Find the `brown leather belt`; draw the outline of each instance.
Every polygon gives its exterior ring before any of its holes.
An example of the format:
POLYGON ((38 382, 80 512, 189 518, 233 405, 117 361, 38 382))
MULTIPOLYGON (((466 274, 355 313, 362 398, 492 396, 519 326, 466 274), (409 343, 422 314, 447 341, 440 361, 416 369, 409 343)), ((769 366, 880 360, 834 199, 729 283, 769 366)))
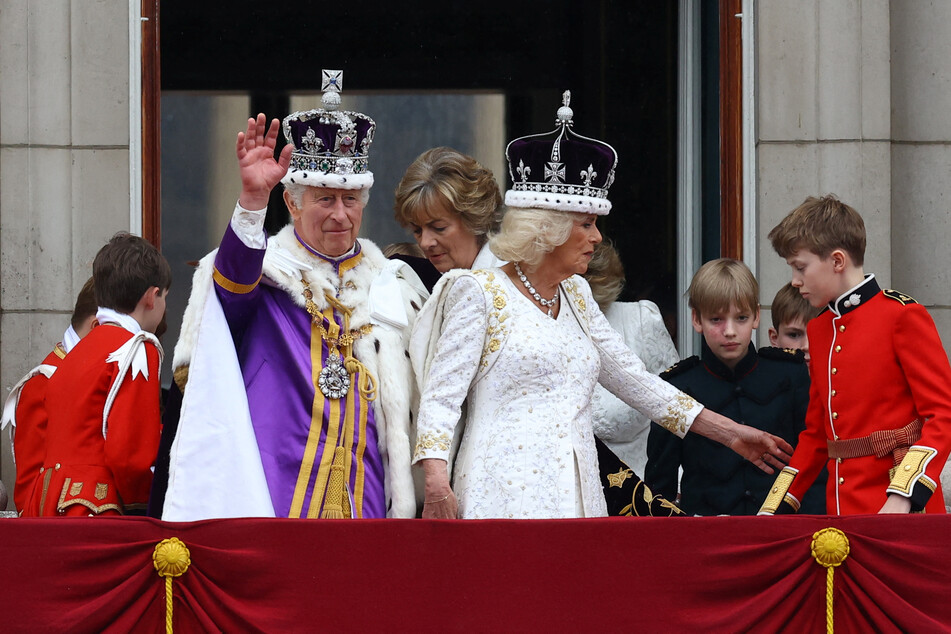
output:
POLYGON ((922 422, 918 418, 900 429, 876 431, 866 437, 844 440, 827 440, 829 458, 834 459, 848 459, 874 455, 880 458, 891 454, 896 465, 900 463, 910 446, 921 438, 922 422))

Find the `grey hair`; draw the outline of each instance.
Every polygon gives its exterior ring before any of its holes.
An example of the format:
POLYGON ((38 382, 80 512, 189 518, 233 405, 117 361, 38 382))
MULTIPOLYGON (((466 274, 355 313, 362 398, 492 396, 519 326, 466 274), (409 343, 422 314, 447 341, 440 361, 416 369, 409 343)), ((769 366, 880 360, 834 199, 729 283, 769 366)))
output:
POLYGON ((506 261, 522 262, 529 268, 537 268, 545 255, 566 242, 570 236, 574 221, 578 217, 576 213, 543 209, 519 208, 512 207, 507 209, 503 216, 499 232, 491 237, 489 243, 491 251, 499 258, 506 261))
MULTIPOLYGON (((284 183, 285 191, 288 193, 295 206, 300 207, 302 206, 303 195, 307 189, 317 189, 315 187, 298 183, 290 183, 284 183)), ((368 202, 370 193, 370 187, 358 189, 362 204, 365 206, 368 202)))

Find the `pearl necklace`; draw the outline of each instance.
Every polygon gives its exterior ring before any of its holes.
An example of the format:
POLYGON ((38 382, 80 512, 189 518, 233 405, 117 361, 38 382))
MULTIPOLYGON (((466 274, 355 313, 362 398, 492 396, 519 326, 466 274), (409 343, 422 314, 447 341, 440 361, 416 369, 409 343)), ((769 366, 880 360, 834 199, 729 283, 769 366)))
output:
POLYGON ((547 300, 541 297, 534 287, 527 278, 519 266, 518 262, 514 262, 514 266, 518 275, 520 280, 533 298, 544 307, 548 309, 547 313, 549 317, 554 317, 552 309, 559 299, 559 290, 557 286, 552 300, 547 300))

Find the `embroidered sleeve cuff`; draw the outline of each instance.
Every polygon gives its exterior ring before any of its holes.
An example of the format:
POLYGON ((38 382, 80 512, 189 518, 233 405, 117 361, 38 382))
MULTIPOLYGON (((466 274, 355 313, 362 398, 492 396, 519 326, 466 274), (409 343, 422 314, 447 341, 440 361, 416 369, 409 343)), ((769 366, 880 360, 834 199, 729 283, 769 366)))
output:
POLYGON ((797 469, 787 466, 779 473, 764 502, 757 515, 765 515, 786 514, 798 512, 801 503, 796 497, 789 493, 789 489, 798 473, 797 469))
POLYGON ((927 466, 937 453, 935 449, 928 447, 915 445, 910 448, 901 462, 896 468, 886 493, 893 493, 911 499, 913 512, 922 510, 936 488, 936 484, 926 473, 927 466))
POLYGON ((451 438, 445 432, 425 432, 418 438, 414 454, 413 463, 415 464, 418 460, 433 458, 448 460, 450 451, 451 438))
POLYGON ((680 392, 668 403, 666 415, 657 421, 660 425, 680 438, 684 438, 690 429, 694 420, 705 407, 691 397, 684 393, 680 392))

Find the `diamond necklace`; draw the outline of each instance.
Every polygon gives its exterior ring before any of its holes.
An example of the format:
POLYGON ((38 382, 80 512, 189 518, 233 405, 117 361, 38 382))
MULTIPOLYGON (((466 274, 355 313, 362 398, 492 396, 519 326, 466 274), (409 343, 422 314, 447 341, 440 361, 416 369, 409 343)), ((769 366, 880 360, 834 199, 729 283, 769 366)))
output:
POLYGON ((515 268, 520 280, 533 298, 544 307, 548 309, 547 313, 549 317, 554 317, 552 309, 559 299, 559 288, 556 286, 555 292, 553 298, 550 300, 543 299, 527 278, 519 266, 518 262, 514 262, 515 268))

